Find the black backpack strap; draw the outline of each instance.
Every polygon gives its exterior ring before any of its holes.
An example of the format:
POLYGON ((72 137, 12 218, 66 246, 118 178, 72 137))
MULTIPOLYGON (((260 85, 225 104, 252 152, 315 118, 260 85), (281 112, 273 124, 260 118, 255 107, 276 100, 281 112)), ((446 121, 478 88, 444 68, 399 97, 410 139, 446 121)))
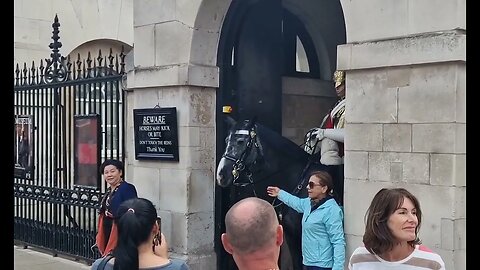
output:
POLYGON ((113 258, 113 255, 111 254, 107 254, 102 260, 98 266, 97 270, 104 270, 105 266, 108 262, 109 260, 113 258))

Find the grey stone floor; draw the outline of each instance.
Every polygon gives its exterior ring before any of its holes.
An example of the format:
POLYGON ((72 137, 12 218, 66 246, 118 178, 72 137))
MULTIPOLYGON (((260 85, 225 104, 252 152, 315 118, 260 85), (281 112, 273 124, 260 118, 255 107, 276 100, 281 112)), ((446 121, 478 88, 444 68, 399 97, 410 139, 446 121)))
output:
POLYGON ((90 266, 85 263, 87 262, 79 261, 75 261, 71 259, 60 257, 62 256, 53 257, 52 255, 41 250, 29 247, 30 248, 25 249, 21 246, 14 246, 14 270, 66 270, 64 269, 73 270, 85 270, 90 269, 90 266))

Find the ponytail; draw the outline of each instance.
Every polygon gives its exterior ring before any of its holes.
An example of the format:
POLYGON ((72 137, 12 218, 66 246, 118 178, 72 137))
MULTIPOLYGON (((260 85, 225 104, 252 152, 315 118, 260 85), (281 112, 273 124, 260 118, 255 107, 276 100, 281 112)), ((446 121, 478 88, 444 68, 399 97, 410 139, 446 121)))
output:
POLYGON ((157 213, 153 204, 148 200, 141 198, 136 198, 125 201, 121 204, 118 210, 115 220, 118 231, 118 236, 117 245, 113 252, 115 259, 113 270, 132 270, 139 269, 139 262, 138 247, 150 238, 153 226, 156 221, 157 213))

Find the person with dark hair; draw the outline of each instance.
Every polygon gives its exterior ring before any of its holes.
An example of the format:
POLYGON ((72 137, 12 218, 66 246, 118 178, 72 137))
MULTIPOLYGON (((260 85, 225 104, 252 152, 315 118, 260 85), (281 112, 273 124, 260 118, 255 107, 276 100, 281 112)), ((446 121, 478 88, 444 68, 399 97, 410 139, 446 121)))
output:
POLYGON ((134 198, 123 202, 119 207, 115 218, 115 222, 118 228, 118 241, 111 258, 110 256, 98 259, 92 264, 91 270, 137 270, 139 269, 160 270, 188 270, 189 268, 185 262, 178 259, 168 258, 168 245, 164 236, 161 230, 161 226, 158 221, 156 209, 152 202, 144 198, 134 198), (104 268, 100 269, 102 263, 104 263, 104 268))
POLYGON ((348 269, 353 270, 379 270, 383 269, 396 270, 401 270, 405 269, 414 270, 424 270, 428 269, 445 270, 445 265, 440 256, 421 244, 418 234, 420 228, 422 217, 422 213, 419 202, 416 197, 404 188, 382 188, 374 197, 366 213, 365 218, 366 225, 363 240, 364 246, 357 248, 351 256, 348 265, 348 269))
POLYGON ((324 171, 316 171, 311 173, 307 187, 308 194, 308 198, 300 198, 276 187, 271 186, 267 187, 267 192, 269 196, 276 197, 290 207, 300 213, 303 213, 302 221, 302 250, 303 264, 306 270, 343 270, 345 261, 345 241, 343 225, 343 212, 331 194, 333 186, 332 178, 328 172, 324 171))
POLYGON ((116 228, 114 221, 117 211, 121 203, 129 199, 137 197, 137 192, 134 185, 126 182, 123 178, 124 170, 124 166, 121 161, 114 159, 107 159, 100 165, 100 171, 108 185, 106 192, 102 200, 99 212, 98 229, 96 237, 96 245, 102 256, 104 256, 110 252, 115 246, 117 241, 116 228))
POLYGON ((239 270, 261 270, 268 269, 275 270, 279 269, 278 262, 280 247, 283 242, 283 228, 279 223, 273 206, 266 201, 255 197, 249 197, 239 201, 230 208, 225 217, 225 224, 226 232, 222 234, 221 239, 223 245, 226 251, 231 254, 239 270))

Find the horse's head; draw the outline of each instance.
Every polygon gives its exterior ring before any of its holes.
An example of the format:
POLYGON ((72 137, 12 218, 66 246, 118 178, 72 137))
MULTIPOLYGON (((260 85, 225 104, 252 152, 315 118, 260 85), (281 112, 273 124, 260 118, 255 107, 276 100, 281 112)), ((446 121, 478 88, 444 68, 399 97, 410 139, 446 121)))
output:
POLYGON ((245 185, 245 182, 238 182, 238 179, 243 175, 247 176, 252 173, 252 168, 258 161, 262 154, 261 145, 257 135, 257 128, 254 120, 245 120, 237 123, 233 118, 227 116, 227 121, 230 127, 229 132, 225 140, 226 146, 224 152, 217 168, 216 179, 219 186, 226 187, 232 185, 245 185))

